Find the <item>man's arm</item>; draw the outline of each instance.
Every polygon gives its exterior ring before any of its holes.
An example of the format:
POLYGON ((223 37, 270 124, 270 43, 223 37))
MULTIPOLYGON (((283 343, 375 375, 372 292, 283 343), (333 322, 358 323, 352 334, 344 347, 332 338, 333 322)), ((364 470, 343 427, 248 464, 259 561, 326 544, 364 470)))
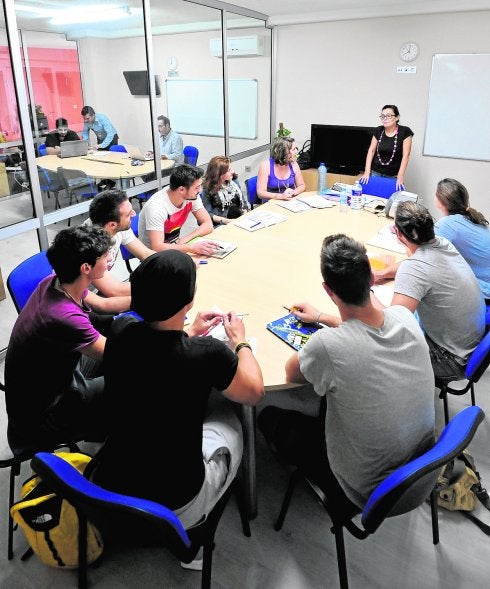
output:
POLYGON ((100 334, 99 337, 96 341, 89 345, 88 345, 81 349, 81 353, 95 360, 102 361, 106 342, 106 337, 100 334))
POLYGON ((177 162, 182 159, 183 151, 183 141, 179 134, 172 136, 171 141, 168 147, 167 153, 164 154, 167 159, 171 159, 177 162))
POLYGON ((115 296, 108 298, 102 297, 90 291, 89 290, 84 300, 93 310, 97 312, 110 314, 111 313, 120 313, 129 310, 131 300, 131 296, 115 296))
POLYGON ((201 236, 207 235, 213 231, 213 223, 208 211, 203 207, 200 209, 191 213, 194 215, 199 226, 193 231, 178 241, 182 244, 186 244, 187 243, 196 237, 201 236))
POLYGON ((155 250, 148 248, 138 237, 127 244, 125 244, 126 249, 134 256, 141 261, 147 257, 155 253, 155 250))
POLYGON ((300 369, 298 353, 296 351, 287 361, 285 366, 286 376, 286 383, 306 383, 307 381, 303 375, 300 369))
POLYGON ((92 283, 97 289, 103 293, 105 297, 117 297, 130 296, 130 282, 122 282, 118 280, 113 276, 112 272, 106 271, 103 277, 92 281, 92 283))

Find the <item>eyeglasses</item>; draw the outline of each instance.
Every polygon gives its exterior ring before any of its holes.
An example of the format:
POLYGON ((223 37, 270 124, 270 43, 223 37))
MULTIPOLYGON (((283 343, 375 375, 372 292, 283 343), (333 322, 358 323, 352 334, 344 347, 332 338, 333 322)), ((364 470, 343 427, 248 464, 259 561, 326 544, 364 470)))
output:
POLYGON ((395 118, 394 117, 397 115, 391 114, 382 114, 378 117, 382 120, 395 118))

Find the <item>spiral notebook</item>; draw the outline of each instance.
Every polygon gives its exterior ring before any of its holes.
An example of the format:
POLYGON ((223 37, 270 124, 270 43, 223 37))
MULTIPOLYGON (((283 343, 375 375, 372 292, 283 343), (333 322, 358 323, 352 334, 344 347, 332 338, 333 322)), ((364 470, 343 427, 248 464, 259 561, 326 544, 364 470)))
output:
POLYGON ((297 351, 300 350, 314 333, 323 327, 320 323, 304 323, 297 319, 294 314, 291 313, 282 317, 270 322, 266 326, 271 332, 281 339, 297 351))

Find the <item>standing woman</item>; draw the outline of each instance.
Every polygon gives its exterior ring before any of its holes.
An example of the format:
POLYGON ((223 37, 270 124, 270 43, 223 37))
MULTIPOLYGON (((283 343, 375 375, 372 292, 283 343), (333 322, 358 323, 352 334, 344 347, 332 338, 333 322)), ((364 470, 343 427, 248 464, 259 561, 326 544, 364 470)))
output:
POLYGON ((287 137, 276 137, 271 149, 271 157, 260 164, 257 182, 257 194, 259 198, 284 200, 288 200, 293 197, 298 195, 305 190, 305 183, 300 168, 296 161, 297 147, 293 138, 287 137))
POLYGON ((367 153, 364 173, 359 180, 363 183, 367 183, 371 174, 375 176, 390 177, 396 177, 396 190, 404 190, 404 177, 411 151, 413 131, 408 127, 399 124, 400 114, 396 105, 384 105, 380 117, 382 124, 375 129, 370 146, 367 153))
POLYGON ((215 156, 209 162, 203 182, 203 191, 201 195, 204 206, 209 213, 213 222, 213 226, 228 224, 233 219, 239 217, 250 209, 250 204, 244 197, 240 188, 233 180, 234 174, 230 158, 223 156, 215 156))
POLYGON ((489 223, 483 214, 470 207, 468 191, 458 180, 446 178, 438 182, 435 197, 435 205, 444 216, 435 223, 435 234, 445 238, 453 244, 472 269, 480 284, 482 291, 487 303, 490 303, 490 234, 489 223))

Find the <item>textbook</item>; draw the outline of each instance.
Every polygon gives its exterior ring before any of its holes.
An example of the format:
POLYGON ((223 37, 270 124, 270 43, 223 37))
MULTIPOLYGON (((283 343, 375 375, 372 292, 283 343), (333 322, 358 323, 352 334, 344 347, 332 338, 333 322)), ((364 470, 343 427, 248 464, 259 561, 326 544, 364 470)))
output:
POLYGON ((268 211, 255 211, 238 218, 233 222, 236 226, 249 231, 255 231, 287 220, 286 216, 276 213, 268 211))
POLYGON ((221 259, 225 257, 237 248, 237 245, 233 243, 214 239, 209 239, 205 236, 197 236, 188 243, 193 243, 199 241, 207 241, 218 244, 220 247, 220 249, 216 250, 210 257, 221 259))
POLYGON ((323 326, 318 323, 302 323, 294 314, 290 313, 282 317, 271 322, 266 325, 267 329, 277 336, 297 351, 298 351, 304 346, 311 336, 323 326))

